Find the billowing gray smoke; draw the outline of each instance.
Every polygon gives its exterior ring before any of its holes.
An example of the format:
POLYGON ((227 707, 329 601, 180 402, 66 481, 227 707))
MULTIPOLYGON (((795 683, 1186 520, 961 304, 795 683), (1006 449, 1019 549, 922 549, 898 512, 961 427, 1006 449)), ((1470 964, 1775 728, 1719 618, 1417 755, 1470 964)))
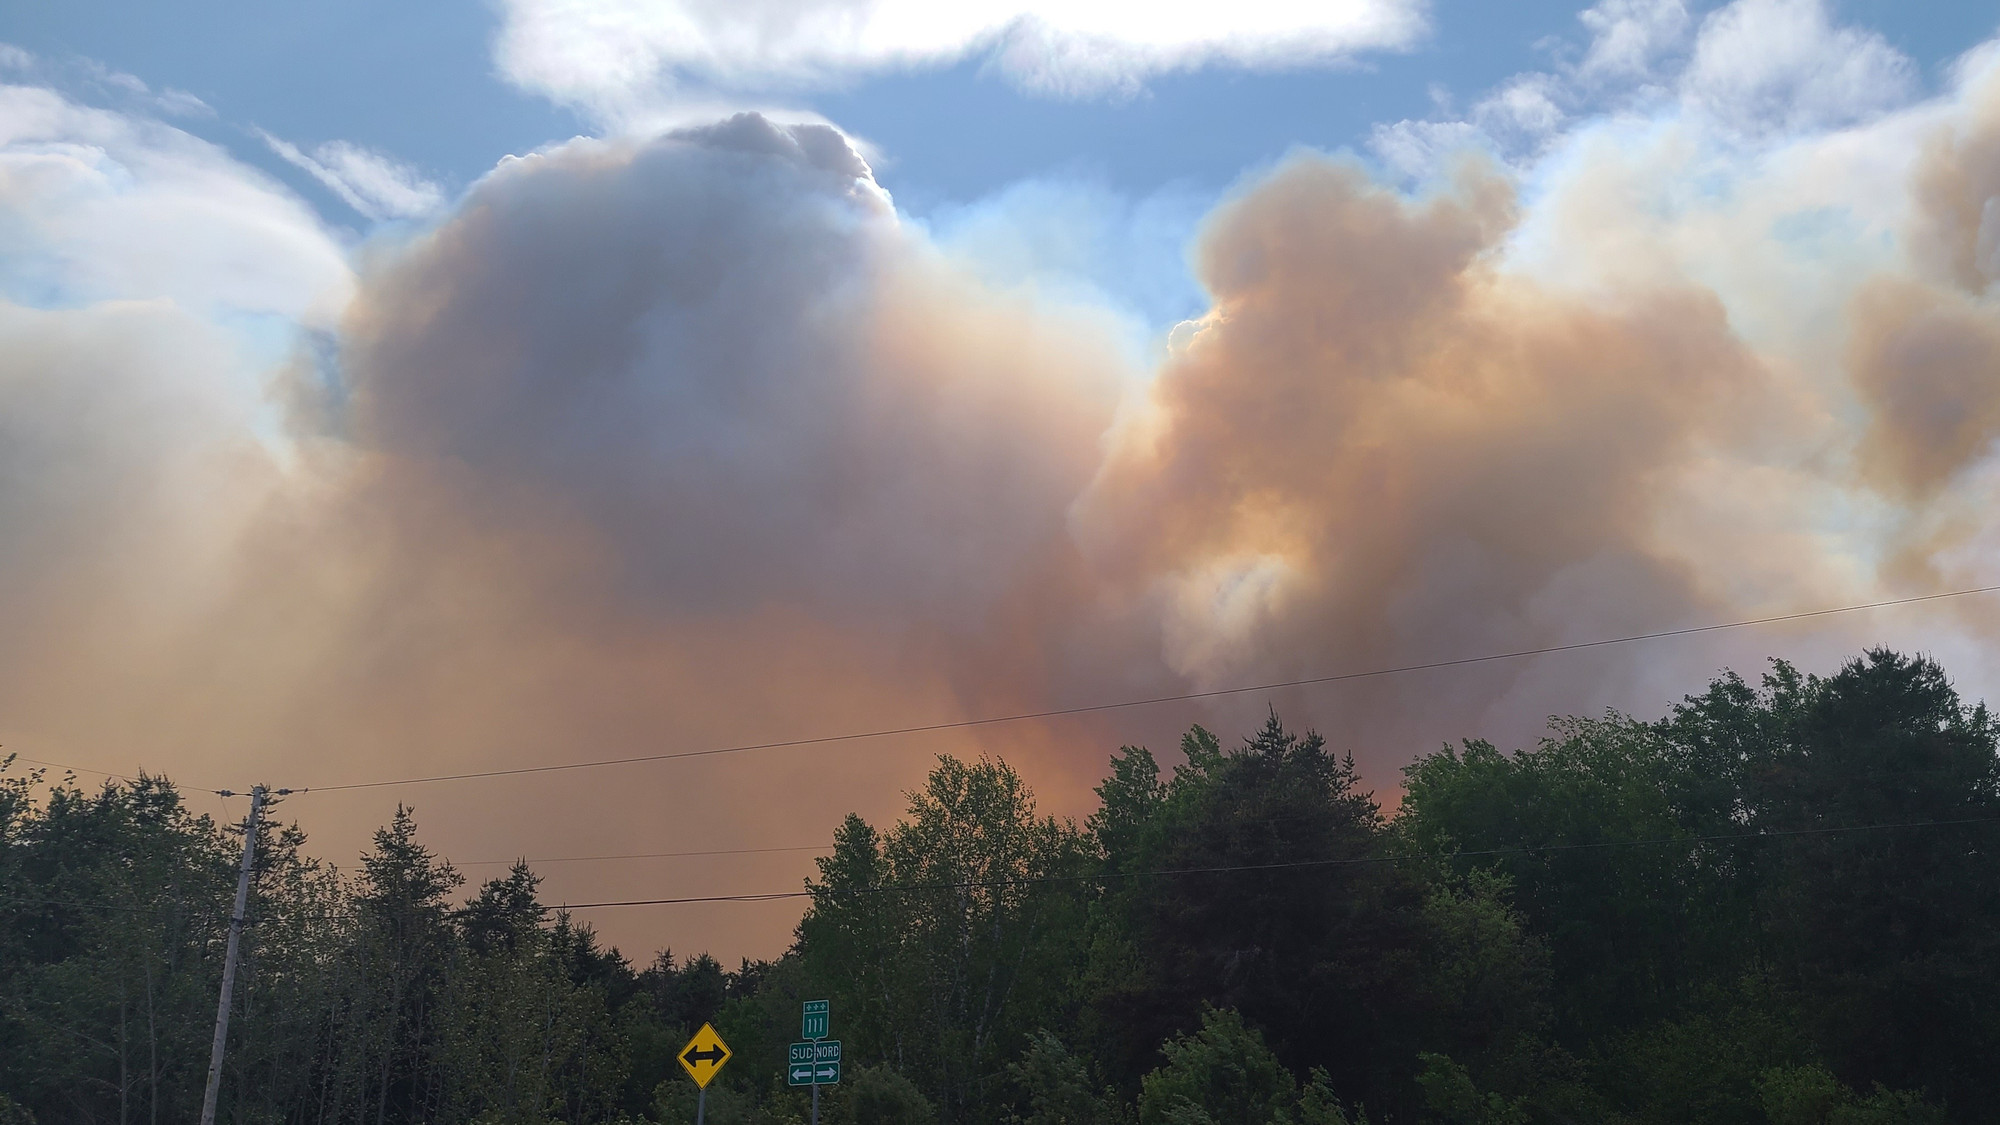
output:
MULTIPOLYGON (((1109 314, 982 282, 900 217, 839 132, 750 116, 648 139, 576 141, 500 166, 430 230, 362 248, 355 270, 272 312, 313 329, 285 363, 243 348, 230 299, 112 287, 57 308, 0 305, 0 739, 30 756, 162 768, 193 784, 329 784, 786 739, 1353 671, 1835 604, 1979 579, 2000 417, 2000 322, 1993 303, 2000 85, 1970 79, 1950 111, 1874 128, 1923 132, 1908 178, 1905 255, 1853 265, 1829 291, 1842 320, 1831 366, 1801 361, 1730 286, 1732 266, 1607 269, 1587 283, 1532 263, 1530 232, 1553 261, 1596 245, 1676 247, 1694 218, 1661 233, 1624 220, 1615 157, 1577 156, 1578 172, 1524 209, 1511 176, 1478 161, 1421 198, 1387 189, 1350 162, 1301 155, 1247 186, 1210 216, 1193 254, 1213 308, 1176 331, 1155 370, 1134 365, 1109 314), (272 365, 280 410, 254 383, 272 365)), ((1766 652, 1821 656, 1866 640, 1934 639, 1949 658, 1983 617, 1873 618, 1850 630, 1735 635, 1069 719, 529 778, 303 795, 287 806, 339 854, 407 799, 434 840, 461 860, 814 844, 846 810, 890 817, 935 752, 1003 752, 1025 768, 1053 809, 1080 811, 1105 755, 1121 741, 1161 742, 1196 717, 1235 730, 1269 705, 1353 748, 1380 788, 1411 753, 1459 734, 1530 738, 1548 710, 1656 709, 1728 660, 1752 671, 1766 652)), ((789 888, 804 857, 766 854, 677 863, 551 865, 553 895, 570 901, 789 888)), ((614 915, 621 942, 772 952, 795 906, 614 915)), ((15 176, 15 207, 54 206, 15 176)))

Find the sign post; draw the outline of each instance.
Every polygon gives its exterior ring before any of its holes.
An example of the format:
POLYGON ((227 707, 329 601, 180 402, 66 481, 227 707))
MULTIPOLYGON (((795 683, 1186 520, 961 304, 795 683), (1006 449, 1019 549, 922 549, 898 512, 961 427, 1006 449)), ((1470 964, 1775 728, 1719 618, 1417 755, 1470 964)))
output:
POLYGON ((705 1022, 678 1056, 681 1064, 698 1086, 697 1125, 705 1125, 705 1089, 731 1056, 731 1051, 710 1025, 705 1022))
POLYGON ((803 1002, 801 1033, 804 1041, 790 1044, 787 1068, 787 1081, 790 1086, 812 1086, 812 1125, 818 1125, 819 1086, 836 1084, 840 1081, 841 1061, 841 1041, 825 1039, 830 1027, 830 1002, 822 1000, 803 1002))

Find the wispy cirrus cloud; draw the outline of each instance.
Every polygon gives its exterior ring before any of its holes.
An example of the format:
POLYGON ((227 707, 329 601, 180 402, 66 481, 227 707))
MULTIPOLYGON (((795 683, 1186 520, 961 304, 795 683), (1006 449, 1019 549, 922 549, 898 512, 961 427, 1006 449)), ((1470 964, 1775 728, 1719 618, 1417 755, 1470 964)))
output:
POLYGON ((370 220, 416 218, 436 212, 445 201, 444 190, 410 165, 348 141, 333 141, 318 146, 310 153, 261 129, 258 134, 273 153, 312 176, 354 210, 370 220))
POLYGON ((187 91, 171 87, 156 89, 137 76, 108 66, 97 60, 85 57, 50 60, 13 44, 0 42, 0 73, 11 72, 17 78, 62 88, 81 88, 109 95, 111 100, 144 114, 186 118, 214 116, 214 110, 199 97, 187 91))
POLYGON ((1560 50, 1553 68, 1512 77, 1473 102, 1465 113, 1379 124, 1370 145, 1389 168, 1421 180, 1458 152, 1478 149, 1508 160, 1529 161, 1562 136, 1569 122, 1612 114, 1665 115, 1682 124, 1739 142, 1756 142, 1855 124, 1912 102, 1918 88, 1916 65, 1873 30, 1839 24, 1825 0, 1734 0, 1695 21, 1683 0, 1602 0, 1577 16, 1589 39, 1580 52, 1560 50))

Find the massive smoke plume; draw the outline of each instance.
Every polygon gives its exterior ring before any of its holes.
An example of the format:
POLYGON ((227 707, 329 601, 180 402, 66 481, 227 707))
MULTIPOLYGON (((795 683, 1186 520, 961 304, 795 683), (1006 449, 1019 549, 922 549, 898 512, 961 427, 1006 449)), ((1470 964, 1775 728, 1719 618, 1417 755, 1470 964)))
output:
MULTIPOLYGON (((1630 129, 1581 130, 1525 170, 1470 156, 1420 193, 1384 186, 1355 161, 1304 153, 1246 184, 1209 217, 1191 253, 1211 310, 1174 331, 1157 366, 1136 363, 1110 313, 982 280, 903 218, 838 131, 747 116, 657 137, 574 141, 498 167, 434 225, 343 252, 280 188, 184 136, 77 109, 44 92, 11 91, 0 200, 13 215, 0 348, 0 741, 28 756, 167 772, 194 785, 317 784, 703 748, 1330 674, 1805 609, 1991 580, 1993 441, 2000 433, 2000 78, 1975 57, 1948 98, 1773 141, 1721 135, 1692 109, 1630 129), (228 290, 226 264, 160 279, 177 247, 95 243, 104 221, 158 233, 162 214, 195 245, 244 248, 266 283, 228 290), (1633 187, 1721 167, 1736 186, 1663 204, 1633 187), (227 184, 233 205, 190 209, 198 183, 227 184)), ((1191 718, 1235 730, 1268 705, 1352 748, 1382 790, 1412 753, 1456 735, 1531 739, 1549 711, 1657 710, 1727 662, 1751 671, 1771 652, 1815 660, 1875 639, 1937 650, 1982 692, 1991 610, 1966 602, 1817 624, 1066 720, 521 779, 304 795, 286 805, 338 855, 405 799, 437 843, 461 860, 817 843, 848 809, 889 817, 935 752, 1002 752, 1025 767, 1052 809, 1080 812, 1105 755, 1123 740, 1162 743, 1191 718)), ((803 857, 764 855, 681 863, 549 866, 555 899, 654 897, 796 886, 803 857)), ((795 906, 607 917, 619 941, 772 953, 795 906)))

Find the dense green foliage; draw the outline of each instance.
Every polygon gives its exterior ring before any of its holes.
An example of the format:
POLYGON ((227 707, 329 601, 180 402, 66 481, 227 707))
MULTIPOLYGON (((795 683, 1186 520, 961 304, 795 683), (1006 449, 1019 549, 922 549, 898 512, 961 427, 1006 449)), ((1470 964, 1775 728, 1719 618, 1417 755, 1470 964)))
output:
MULTIPOLYGON (((1023 780, 1001 762, 942 761, 893 826, 847 818, 820 867, 790 953, 728 971, 709 957, 662 954, 640 969, 537 899, 537 877, 523 865, 469 892, 400 808, 352 874, 309 859, 296 829, 264 829, 222 1103, 225 1122, 692 1122, 696 1097, 672 1057, 695 1027, 711 1020, 737 1052, 706 1101, 715 1125, 803 1121, 808 1101, 781 1074, 801 999, 831 998, 847 1072, 821 1103, 828 1125, 1287 1125, 1578 1122, 1810 1125, 2000 1121, 2000 764, 1991 716, 1961 702, 1935 663, 1874 651, 1823 678, 1778 665, 1757 685, 1729 674, 1658 720, 1563 719, 1539 746, 1511 754, 1474 740, 1413 762, 1393 818, 1359 785, 1351 760, 1272 721, 1235 747, 1196 727, 1169 772, 1143 747, 1118 751, 1086 825, 1040 816, 1023 780)), ((84 789, 0 770, 0 1122, 188 1122, 199 1106, 239 837, 188 808, 164 780, 84 789)))

